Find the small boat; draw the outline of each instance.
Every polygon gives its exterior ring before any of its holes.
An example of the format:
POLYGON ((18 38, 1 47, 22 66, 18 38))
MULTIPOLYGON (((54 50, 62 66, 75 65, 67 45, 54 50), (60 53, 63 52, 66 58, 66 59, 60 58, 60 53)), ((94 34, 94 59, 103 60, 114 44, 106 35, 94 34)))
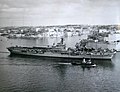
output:
POLYGON ((93 63, 92 64, 91 60, 86 61, 84 58, 83 61, 78 63, 79 62, 73 62, 70 64, 75 65, 79 65, 89 67, 87 66, 94 67, 97 65, 93 63))

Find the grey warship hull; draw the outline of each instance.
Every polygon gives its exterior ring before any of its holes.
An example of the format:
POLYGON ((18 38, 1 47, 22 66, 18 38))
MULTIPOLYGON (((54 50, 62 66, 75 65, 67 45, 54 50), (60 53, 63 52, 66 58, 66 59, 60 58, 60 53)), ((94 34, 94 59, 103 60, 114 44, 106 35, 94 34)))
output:
POLYGON ((7 48, 10 52, 11 55, 17 55, 30 56, 45 57, 50 58, 54 58, 69 59, 83 59, 83 57, 87 59, 92 58, 90 59, 101 60, 111 60, 113 58, 114 54, 115 53, 103 54, 105 55, 95 54, 89 55, 80 53, 78 54, 72 54, 67 51, 60 51, 62 50, 58 51, 58 49, 56 53, 56 51, 52 51, 52 48, 48 47, 10 47, 8 48, 7 48), (66 53, 63 53, 64 52, 66 53))

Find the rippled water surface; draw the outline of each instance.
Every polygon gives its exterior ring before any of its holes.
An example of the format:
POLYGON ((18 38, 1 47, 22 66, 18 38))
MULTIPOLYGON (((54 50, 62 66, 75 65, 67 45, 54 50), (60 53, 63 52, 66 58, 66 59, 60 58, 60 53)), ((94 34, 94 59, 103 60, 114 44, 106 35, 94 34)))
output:
MULTIPOLYGON (((36 41, 37 40, 28 41, 30 40, 12 39, 4 39, 4 41, 2 37, 2 42, 0 42, 0 52, 1 50, 0 57, 0 92, 120 92, 120 53, 118 52, 111 61, 94 61, 97 65, 97 67, 93 68, 84 68, 80 66, 74 66, 70 64, 71 60, 50 59, 42 58, 28 57, 16 56, 12 56, 14 57, 9 56, 9 53, 2 53, 7 51, 5 47, 9 46, 14 43, 15 44, 20 43, 18 44, 25 45, 32 45, 36 44, 39 45, 39 44, 43 45, 42 42, 48 44, 49 41, 46 40, 44 41, 40 39, 36 41)), ((57 42, 59 39, 57 40, 53 40, 52 38, 52 42, 55 41, 57 42)))

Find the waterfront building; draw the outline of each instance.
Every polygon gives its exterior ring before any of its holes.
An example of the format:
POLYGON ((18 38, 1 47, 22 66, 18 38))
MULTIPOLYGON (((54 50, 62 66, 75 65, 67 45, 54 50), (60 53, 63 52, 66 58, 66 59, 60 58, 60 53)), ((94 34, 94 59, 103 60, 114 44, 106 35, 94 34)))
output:
POLYGON ((120 32, 115 32, 117 33, 109 34, 108 33, 108 37, 105 37, 104 40, 109 42, 110 43, 116 42, 120 41, 120 32))

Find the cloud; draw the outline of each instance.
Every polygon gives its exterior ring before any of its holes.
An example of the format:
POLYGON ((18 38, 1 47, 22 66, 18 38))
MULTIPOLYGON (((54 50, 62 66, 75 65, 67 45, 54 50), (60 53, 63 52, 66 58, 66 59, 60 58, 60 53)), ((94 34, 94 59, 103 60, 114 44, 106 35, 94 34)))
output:
POLYGON ((22 22, 24 19, 25 23, 26 24, 30 24, 30 23, 35 25, 36 24, 64 24, 68 23, 69 24, 73 23, 84 24, 99 24, 114 23, 118 23, 120 14, 119 15, 120 5, 120 1, 118 0, 35 0, 37 1, 29 0, 0 0, 0 25, 6 24, 11 24, 10 20, 11 22, 12 20, 12 25, 21 24, 21 26, 23 22, 22 22))
POLYGON ((6 6, 10 8, 30 8, 41 7, 45 5, 53 5, 53 4, 58 6, 66 4, 68 5, 71 4, 79 4, 81 6, 86 6, 84 5, 88 6, 97 7, 95 6, 100 7, 110 7, 108 6, 112 7, 117 6, 120 4, 120 1, 118 0, 35 0, 37 1, 29 0, 0 0, 0 5, 1 3, 0 7, 2 5, 4 9, 5 7, 3 6, 6 6))

